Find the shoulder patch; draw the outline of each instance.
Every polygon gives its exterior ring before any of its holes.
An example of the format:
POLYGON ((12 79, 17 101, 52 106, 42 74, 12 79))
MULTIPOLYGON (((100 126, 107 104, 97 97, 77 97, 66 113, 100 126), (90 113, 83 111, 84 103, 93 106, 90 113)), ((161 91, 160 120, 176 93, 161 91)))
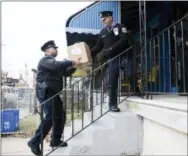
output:
POLYGON ((119 30, 116 26, 114 29, 113 27, 113 31, 116 36, 119 34, 119 30))
POLYGON ((127 33, 127 31, 126 27, 122 27, 121 29, 123 33, 127 33))

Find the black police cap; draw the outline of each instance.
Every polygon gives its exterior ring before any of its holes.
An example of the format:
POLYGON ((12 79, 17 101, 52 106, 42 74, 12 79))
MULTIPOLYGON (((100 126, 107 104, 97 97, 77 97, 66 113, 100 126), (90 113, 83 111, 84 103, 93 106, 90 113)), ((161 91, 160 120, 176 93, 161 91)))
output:
POLYGON ((98 14, 100 14, 100 18, 103 19, 106 17, 114 15, 113 14, 113 12, 111 11, 103 11, 98 14))
POLYGON ((41 48, 42 51, 44 51, 48 49, 48 48, 52 48, 52 47, 57 49, 58 48, 53 40, 51 40, 45 43, 44 44, 41 48))

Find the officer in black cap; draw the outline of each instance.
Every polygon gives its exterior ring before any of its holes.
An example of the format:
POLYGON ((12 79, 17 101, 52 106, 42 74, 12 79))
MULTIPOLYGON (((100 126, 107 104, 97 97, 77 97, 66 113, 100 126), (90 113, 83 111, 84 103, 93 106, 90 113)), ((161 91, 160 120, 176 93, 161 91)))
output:
POLYGON ((32 152, 36 155, 40 155, 41 153, 40 145, 41 141, 41 135, 45 138, 49 132, 52 126, 52 122, 54 123, 54 129, 52 133, 52 138, 50 144, 51 147, 55 147, 60 145, 63 147, 67 146, 67 143, 61 141, 61 136, 63 132, 65 123, 65 112, 62 101, 61 100, 59 94, 52 99, 48 101, 47 100, 59 92, 61 92, 63 83, 63 76, 68 76, 72 75, 75 71, 76 69, 74 66, 80 65, 80 59, 79 57, 77 61, 56 61, 55 58, 58 54, 57 49, 58 48, 55 44, 53 40, 46 42, 41 48, 41 49, 45 54, 45 56, 41 58, 38 64, 38 70, 36 80, 37 84, 36 85, 36 95, 40 103, 44 103, 43 107, 45 115, 44 119, 43 120, 36 131, 36 132, 33 138, 28 142, 28 146, 30 147, 32 152), (53 119, 51 115, 54 114, 53 119), (52 119, 54 120, 53 122, 52 119))
MULTIPOLYGON (((97 40, 96 46, 91 49, 91 54, 94 58, 96 56, 98 61, 100 62, 101 61, 108 60, 113 58, 119 54, 128 47, 127 35, 127 31, 126 27, 121 24, 113 22, 113 12, 111 11, 101 11, 100 14, 101 21, 102 21, 105 27, 102 30, 99 35, 98 42, 97 40)), ((110 111, 115 112, 119 112, 120 110, 117 106, 117 90, 118 86, 119 68, 119 59, 117 58, 110 62, 107 66, 108 66, 110 80, 109 78, 109 95, 110 99, 109 103, 110 111)))

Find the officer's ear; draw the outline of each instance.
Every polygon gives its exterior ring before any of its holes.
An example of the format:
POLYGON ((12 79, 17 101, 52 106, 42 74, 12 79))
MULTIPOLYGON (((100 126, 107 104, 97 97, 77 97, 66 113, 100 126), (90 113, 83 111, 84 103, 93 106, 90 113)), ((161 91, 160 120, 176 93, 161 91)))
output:
POLYGON ((47 48, 44 52, 46 56, 47 55, 50 54, 47 48))

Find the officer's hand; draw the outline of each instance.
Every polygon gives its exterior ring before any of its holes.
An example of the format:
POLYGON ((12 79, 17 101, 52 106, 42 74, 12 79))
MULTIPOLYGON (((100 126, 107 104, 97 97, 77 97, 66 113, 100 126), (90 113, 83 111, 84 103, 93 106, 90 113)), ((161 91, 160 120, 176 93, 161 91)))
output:
POLYGON ((84 64, 82 63, 81 63, 80 59, 81 61, 81 57, 80 56, 77 60, 73 61, 73 66, 80 66, 84 64))
POLYGON ((108 48, 108 49, 103 50, 102 49, 101 54, 102 52, 105 58, 108 54, 108 53, 112 51, 112 48, 108 48))
POLYGON ((97 56, 97 60, 102 61, 103 61, 107 58, 108 54, 108 53, 112 51, 112 48, 107 48, 109 49, 102 50, 97 56))
POLYGON ((104 53, 103 52, 99 52, 101 53, 97 54, 97 62, 103 62, 105 59, 104 53))
POLYGON ((185 42, 186 46, 188 46, 188 41, 185 42))
POLYGON ((66 72, 67 76, 69 76, 73 74, 77 69, 78 68, 71 67, 67 69, 66 68, 66 72))
POLYGON ((103 50, 100 52, 104 53, 105 57, 108 53, 108 52, 112 51, 112 48, 108 48, 108 49, 103 50))

